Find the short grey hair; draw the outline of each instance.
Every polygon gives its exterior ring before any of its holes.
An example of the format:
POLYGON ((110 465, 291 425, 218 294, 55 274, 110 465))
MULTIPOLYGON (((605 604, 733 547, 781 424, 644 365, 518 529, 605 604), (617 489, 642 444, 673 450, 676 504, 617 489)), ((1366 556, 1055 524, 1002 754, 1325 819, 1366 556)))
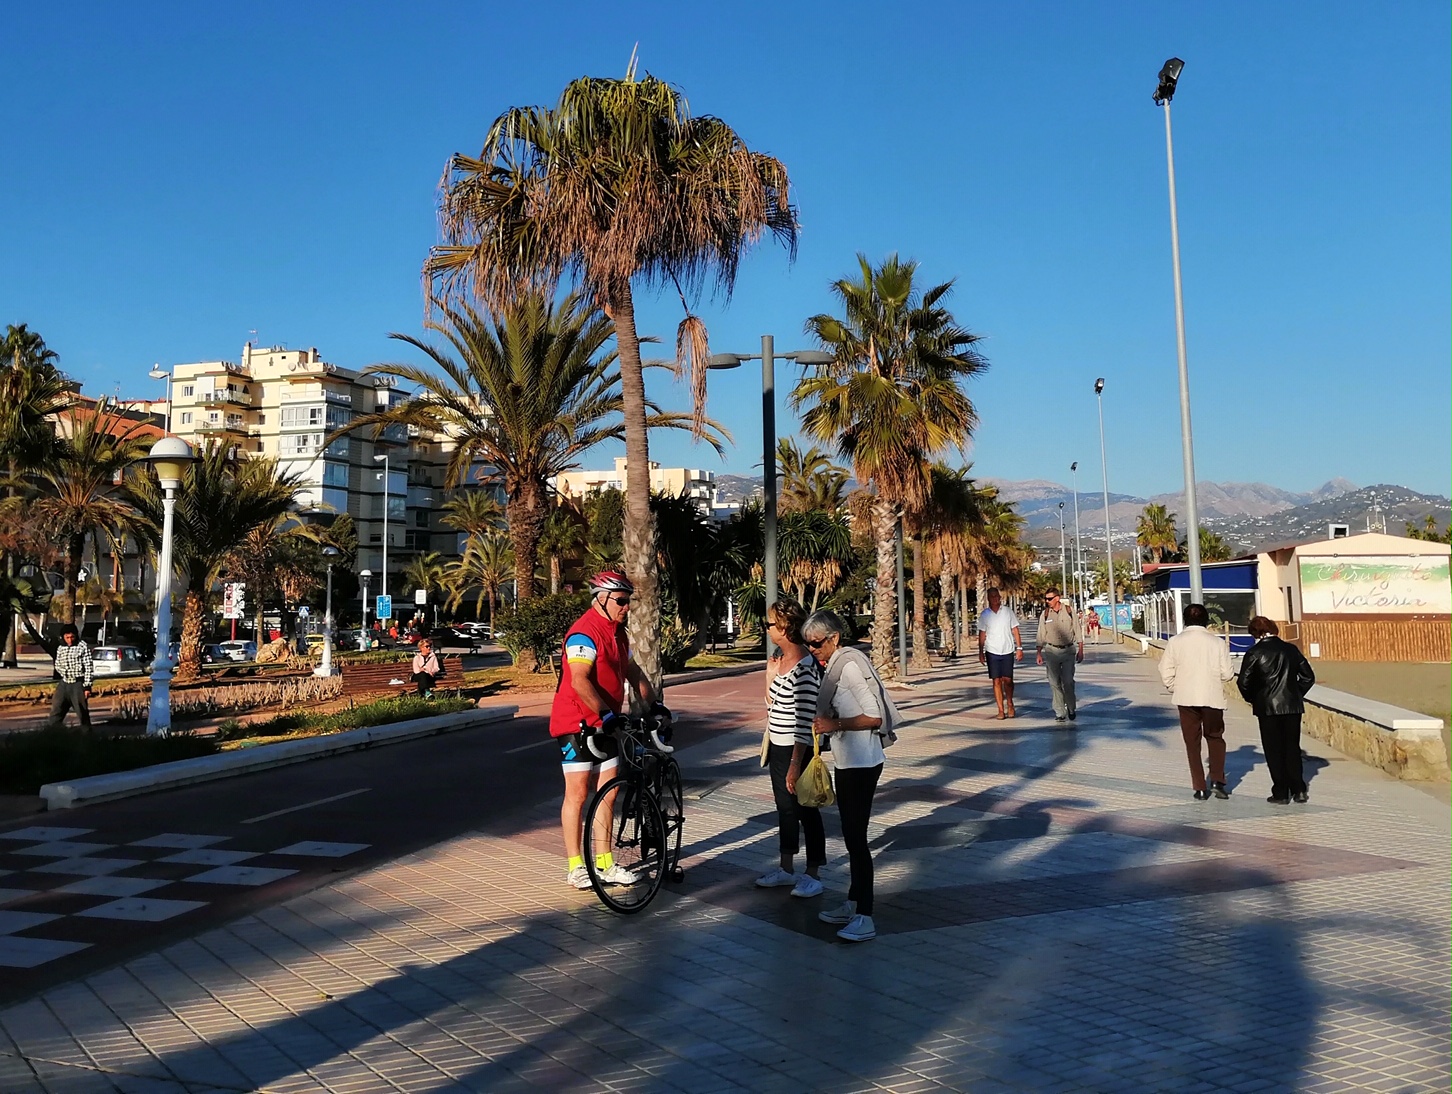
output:
POLYGON ((823 639, 831 635, 838 636, 839 642, 847 638, 850 633, 847 625, 841 617, 831 610, 820 609, 811 613, 802 625, 801 631, 804 639, 813 640, 823 639))

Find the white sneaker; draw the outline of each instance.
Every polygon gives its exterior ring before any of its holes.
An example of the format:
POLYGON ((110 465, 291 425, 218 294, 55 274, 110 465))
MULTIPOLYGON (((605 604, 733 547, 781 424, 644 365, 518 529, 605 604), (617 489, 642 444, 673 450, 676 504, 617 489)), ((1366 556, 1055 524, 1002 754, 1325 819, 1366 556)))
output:
POLYGON ((617 864, 612 864, 609 868, 603 871, 599 871, 601 880, 608 884, 628 886, 636 884, 639 879, 635 873, 617 864))
POLYGON ((568 871, 566 880, 568 884, 578 890, 590 890, 592 886, 586 866, 581 865, 568 871))
POLYGON ((821 895, 824 890, 823 883, 810 875, 804 874, 798 878, 795 886, 790 893, 791 897, 809 898, 821 895))
POLYGON ((761 888, 771 888, 793 886, 799 882, 796 875, 787 871, 778 865, 768 873, 757 878, 754 886, 761 888))
POLYGON ((837 932, 837 936, 847 942, 863 942, 875 938, 876 934, 874 921, 869 915, 855 915, 842 929, 837 932))
POLYGON ((850 899, 845 901, 837 908, 819 912, 818 919, 823 922, 841 925, 849 924, 856 916, 856 902, 850 899))

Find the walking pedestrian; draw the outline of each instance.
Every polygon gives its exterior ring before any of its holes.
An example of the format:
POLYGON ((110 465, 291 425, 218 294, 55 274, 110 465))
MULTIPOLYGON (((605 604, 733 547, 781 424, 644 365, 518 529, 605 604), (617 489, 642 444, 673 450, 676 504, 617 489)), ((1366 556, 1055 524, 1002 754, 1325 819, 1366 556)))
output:
POLYGON ((1167 643, 1159 668, 1162 681, 1171 691, 1177 707, 1187 754, 1195 801, 1208 800, 1212 791, 1217 798, 1227 799, 1231 796, 1225 784, 1224 683, 1234 675, 1226 642, 1208 631, 1209 615, 1203 604, 1189 604, 1183 612, 1184 629, 1167 643), (1210 774, 1208 790, 1202 755, 1202 737, 1208 754, 1210 774))
POLYGON ((987 666, 993 689, 998 720, 1017 717, 1013 700, 1014 690, 1014 663, 1023 659, 1023 648, 1019 619, 1011 607, 1003 607, 1000 590, 991 587, 987 592, 988 608, 981 613, 978 629, 979 661, 987 666))
POLYGON ((820 677, 818 665, 803 643, 801 628, 807 614, 797 602, 785 599, 774 602, 766 614, 770 638, 781 649, 767 664, 768 743, 766 759, 776 806, 779 832, 779 866, 755 880, 757 888, 791 887, 791 896, 802 898, 818 897, 824 889, 818 873, 826 860, 824 827, 819 809, 802 806, 795 797, 796 781, 812 748, 812 726, 815 716, 820 677), (805 867, 801 876, 794 872, 795 858, 805 835, 805 867))
POLYGON ((60 642, 54 654, 55 670, 58 677, 47 723, 48 727, 59 728, 64 725, 69 710, 75 709, 81 727, 90 728, 91 722, 88 703, 91 693, 93 678, 93 657, 88 644, 81 640, 74 624, 64 624, 60 634, 60 642))
POLYGON ((830 737, 830 753, 834 770, 834 786, 843 838, 849 855, 850 883, 848 898, 837 908, 820 912, 818 918, 825 923, 842 925, 836 936, 848 942, 863 942, 875 938, 873 891, 874 872, 867 832, 875 792, 885 762, 884 745, 896 740, 892 729, 900 719, 867 656, 842 644, 848 627, 836 613, 823 609, 809 615, 802 628, 805 643, 824 670, 812 732, 830 737))
POLYGON ((1082 663, 1084 652, 1083 631, 1076 613, 1072 607, 1062 602, 1059 589, 1050 589, 1044 596, 1044 608, 1037 630, 1037 663, 1046 667, 1046 673, 1051 690, 1052 704, 1056 722, 1077 721, 1077 711, 1074 678, 1076 664, 1082 663))
POLYGON ((1267 617, 1257 616, 1249 621, 1248 630, 1256 642, 1243 658, 1237 682, 1238 691, 1251 705, 1259 724, 1263 750, 1272 781, 1269 803, 1284 806, 1292 800, 1302 805, 1308 801, 1307 785, 1304 778, 1299 740, 1305 695, 1315 683, 1315 674, 1307 659, 1296 646, 1279 638, 1277 625, 1267 617))

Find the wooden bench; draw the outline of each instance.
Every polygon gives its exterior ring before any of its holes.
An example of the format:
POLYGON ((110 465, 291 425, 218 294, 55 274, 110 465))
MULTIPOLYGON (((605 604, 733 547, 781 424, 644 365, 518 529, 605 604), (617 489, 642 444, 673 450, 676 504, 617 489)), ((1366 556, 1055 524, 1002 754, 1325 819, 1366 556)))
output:
MULTIPOLYGON (((375 694, 401 694, 414 692, 415 686, 411 679, 411 660, 354 664, 342 663, 343 695, 353 696, 375 694)), ((440 689, 462 687, 464 671, 461 656, 447 655, 440 660, 444 671, 439 683, 440 689)))

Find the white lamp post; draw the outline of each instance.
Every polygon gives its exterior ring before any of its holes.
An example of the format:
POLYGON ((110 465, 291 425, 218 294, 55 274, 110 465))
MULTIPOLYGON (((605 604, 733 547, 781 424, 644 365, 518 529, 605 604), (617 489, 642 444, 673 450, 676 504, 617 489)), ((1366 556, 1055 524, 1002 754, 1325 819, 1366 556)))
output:
POLYGON ((1079 504, 1077 485, 1077 460, 1070 464, 1073 484, 1075 532, 1075 570, 1079 596, 1078 609, 1083 612, 1087 600, 1081 536, 1080 531, 1079 504))
POLYGON ((148 373, 149 378, 156 380, 166 379, 166 403, 167 407, 166 418, 166 432, 170 434, 172 423, 172 372, 163 369, 157 362, 148 373))
MULTIPOLYGON (((774 362, 777 357, 793 360, 802 365, 821 365, 833 363, 834 355, 821 351, 804 350, 780 354, 774 353, 774 336, 767 334, 761 338, 761 353, 757 355, 724 353, 714 354, 707 365, 712 370, 735 369, 748 360, 762 360, 762 372, 764 527, 764 567, 765 605, 768 609, 778 596, 777 547, 777 490, 774 362)), ((769 654, 771 645, 768 637, 766 645, 769 654)))
POLYGON ((1104 436, 1102 405, 1102 393, 1105 382, 1103 378, 1097 378, 1094 388, 1098 404, 1099 427, 1101 443, 1101 462, 1103 481, 1106 550, 1106 564, 1107 584, 1111 629, 1114 642, 1118 642, 1116 598, 1116 589, 1113 564, 1109 492, 1107 481, 1107 460, 1104 436))
POLYGON ((359 640, 359 651, 367 651, 369 642, 367 618, 368 614, 368 586, 373 573, 368 569, 363 569, 359 574, 361 582, 361 598, 362 602, 361 625, 359 640))
POLYGON ((335 675, 335 670, 332 659, 333 649, 334 628, 332 606, 332 578, 334 561, 341 553, 337 548, 330 546, 323 546, 322 553, 327 560, 327 569, 323 651, 319 666, 314 672, 314 676, 325 677, 335 675))
POLYGON ((147 728, 148 735, 168 736, 170 729, 170 684, 173 674, 169 648, 170 642, 175 497, 187 465, 197 458, 191 446, 179 438, 167 436, 155 442, 146 460, 154 469, 163 493, 163 523, 158 573, 157 608, 155 622, 157 650, 151 675, 152 685, 147 728))
POLYGON ((387 580, 388 574, 388 531, 390 495, 389 491, 390 485, 389 481, 390 459, 389 453, 385 452, 373 455, 374 462, 383 462, 383 519, 382 544, 381 595, 387 596, 388 590, 387 580))

